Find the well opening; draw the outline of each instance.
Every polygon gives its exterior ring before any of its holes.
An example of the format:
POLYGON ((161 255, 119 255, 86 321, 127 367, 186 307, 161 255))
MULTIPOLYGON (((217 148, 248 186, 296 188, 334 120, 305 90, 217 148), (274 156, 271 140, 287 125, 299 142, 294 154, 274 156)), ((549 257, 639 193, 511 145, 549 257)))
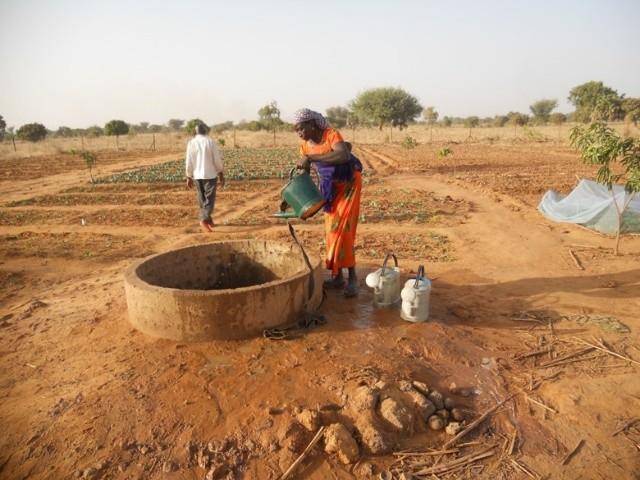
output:
MULTIPOLYGON (((179 340, 197 340, 242 338, 261 333, 263 329, 294 321, 301 312, 320 304, 321 288, 316 288, 309 299, 310 272, 299 247, 295 244, 252 240, 226 241, 183 248, 152 256, 130 267, 125 276, 125 287, 130 321, 138 329, 154 336, 179 340)), ((312 261, 314 284, 321 285, 322 273, 319 258, 312 261)))

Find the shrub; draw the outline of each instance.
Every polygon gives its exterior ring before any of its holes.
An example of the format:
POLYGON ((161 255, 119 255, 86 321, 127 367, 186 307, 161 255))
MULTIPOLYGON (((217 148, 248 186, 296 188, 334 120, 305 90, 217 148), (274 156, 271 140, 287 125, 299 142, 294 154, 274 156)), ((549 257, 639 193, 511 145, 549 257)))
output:
POLYGON ((411 137, 412 136, 407 135, 404 139, 401 144, 404 148, 408 149, 412 149, 418 146, 418 143, 415 138, 411 137))
POLYGON ((22 140, 26 141, 35 142, 42 140, 46 137, 47 133, 45 126, 39 123, 29 123, 31 124, 26 124, 20 127, 17 132, 17 137, 22 140))

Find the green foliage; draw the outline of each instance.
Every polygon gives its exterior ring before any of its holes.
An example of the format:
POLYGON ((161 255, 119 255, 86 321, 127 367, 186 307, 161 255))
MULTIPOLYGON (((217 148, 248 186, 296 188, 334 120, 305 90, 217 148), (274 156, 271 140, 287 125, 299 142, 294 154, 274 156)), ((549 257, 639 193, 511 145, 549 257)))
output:
POLYGON ((179 119, 170 119, 168 122, 168 126, 171 130, 176 131, 177 131, 181 130, 185 122, 185 120, 179 119))
POLYGON ((629 192, 640 192, 640 140, 629 137, 622 138, 611 128, 602 122, 593 122, 588 127, 578 126, 573 128, 570 133, 571 145, 577 149, 585 163, 599 166, 596 178, 598 182, 605 184, 611 189, 612 185, 621 181, 625 181, 625 189, 629 192), (622 170, 613 168, 613 164, 617 162, 622 166, 622 170))
POLYGON ((453 121, 451 117, 447 116, 444 116, 441 122, 442 126, 446 127, 450 127, 453 123, 453 121))
POLYGON ((155 124, 151 124, 148 129, 150 133, 158 133, 163 131, 164 127, 161 125, 155 124))
POLYGON ((223 138, 219 138, 218 140, 218 144, 222 147, 224 147, 226 144, 226 140, 223 138))
POLYGON ((75 133, 74 130, 69 127, 63 126, 62 126, 58 128, 58 129, 55 133, 56 138, 57 137, 68 138, 74 136, 75 133))
POLYGON ((464 126, 468 128, 474 128, 478 126, 480 122, 478 117, 476 116, 471 116, 464 119, 464 126))
POLYGON ((105 125, 104 130, 104 134, 108 136, 113 136, 126 135, 129 131, 129 125, 125 122, 121 120, 111 120, 105 125))
POLYGON ((591 81, 575 87, 571 90, 568 99, 576 108, 574 115, 574 120, 580 122, 586 123, 592 121, 607 120, 611 121, 623 119, 622 100, 624 98, 611 88, 604 85, 603 82, 591 81))
POLYGON ((85 130, 85 135, 88 137, 99 137, 103 135, 104 135, 104 130, 99 126, 95 125, 90 127, 85 130))
POLYGON ((215 133, 222 133, 228 130, 232 130, 234 126, 234 125, 233 121, 228 121, 212 125, 211 130, 215 133))
POLYGON ((351 104, 351 109, 361 121, 368 122, 377 125, 381 130, 385 124, 389 124, 403 128, 422 112, 422 107, 416 98, 400 88, 378 88, 367 90, 356 97, 351 104))
POLYGON ((504 127, 509 121, 509 117, 505 115, 496 115, 493 120, 492 124, 496 127, 504 127))
POLYGON ((190 135, 194 135, 195 133, 195 129, 197 125, 201 124, 205 125, 208 134, 209 128, 206 124, 205 122, 198 118, 194 118, 194 119, 189 120, 184 128, 185 132, 190 135))
POLYGON ((331 107, 326 110, 326 117, 330 125, 335 128, 341 128, 347 125, 350 113, 349 109, 339 106, 334 106, 336 107, 331 107))
POLYGON ((639 96, 634 98, 626 98, 622 100, 622 109, 624 112, 624 118, 626 122, 636 125, 640 122, 640 100, 639 96))
POLYGON ((258 110, 259 122, 265 129, 270 130, 275 130, 282 127, 283 123, 280 117, 280 111, 275 100, 271 102, 258 110))
POLYGON ((6 123, 2 116, 0 114, 0 141, 3 141, 4 137, 6 133, 6 123))
POLYGON ((401 144, 405 149, 412 149, 418 146, 418 143, 416 139, 408 135, 403 139, 403 140, 401 144))
POLYGON ((89 170, 91 181, 91 183, 95 183, 95 180, 92 174, 92 169, 95 165, 97 159, 95 154, 89 151, 84 150, 77 153, 80 158, 84 160, 86 165, 89 170))
POLYGON ((509 119, 509 123, 514 126, 522 126, 526 125, 529 121, 529 117, 528 115, 517 112, 509 112, 507 116, 509 119))
MULTIPOLYGON (((287 178, 290 170, 295 165, 299 155, 297 149, 291 148, 256 149, 252 148, 229 148, 222 151, 225 164, 225 177, 230 180, 279 179, 287 178)), ((184 159, 180 159, 96 179, 96 183, 155 183, 162 182, 181 183, 184 179, 184 159)))
POLYGON ((554 113, 553 113, 549 116, 549 120, 552 124, 556 125, 560 125, 566 122, 567 121, 567 117, 565 114, 558 112, 554 113))
POLYGON ((432 105, 424 109, 422 113, 424 119, 427 124, 431 126, 435 124, 436 124, 437 120, 438 120, 439 114, 432 105))
POLYGON ((243 120, 243 121, 239 122, 237 126, 238 130, 246 130, 254 132, 264 129, 263 125, 258 121, 254 120, 249 122, 243 120))
POLYGON ((46 137, 47 133, 45 126, 39 123, 31 123, 23 125, 19 128, 16 134, 18 138, 25 141, 36 142, 42 140, 46 137))
POLYGON ((557 108, 558 104, 557 100, 553 99, 542 99, 535 102, 529 107, 536 121, 543 123, 548 122, 552 111, 557 108))
POLYGON ((450 148, 445 146, 440 149, 437 154, 439 158, 445 158, 450 155, 454 153, 453 152, 450 148))

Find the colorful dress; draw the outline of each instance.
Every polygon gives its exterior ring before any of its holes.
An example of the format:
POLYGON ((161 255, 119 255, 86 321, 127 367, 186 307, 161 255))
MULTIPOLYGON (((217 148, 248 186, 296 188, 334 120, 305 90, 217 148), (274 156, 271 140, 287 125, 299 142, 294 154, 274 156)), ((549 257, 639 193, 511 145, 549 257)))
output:
MULTIPOLYGON (((355 239, 359 214, 362 185, 362 166, 357 158, 352 155, 350 161, 343 164, 333 165, 322 162, 314 162, 320 178, 320 189, 327 202, 325 206, 326 266, 331 271, 334 276, 343 268, 355 267, 355 239)), ((303 156, 325 154, 331 152, 335 144, 344 141, 340 133, 332 128, 326 128, 323 132, 321 143, 317 144, 308 141, 303 143, 300 150, 303 156)))

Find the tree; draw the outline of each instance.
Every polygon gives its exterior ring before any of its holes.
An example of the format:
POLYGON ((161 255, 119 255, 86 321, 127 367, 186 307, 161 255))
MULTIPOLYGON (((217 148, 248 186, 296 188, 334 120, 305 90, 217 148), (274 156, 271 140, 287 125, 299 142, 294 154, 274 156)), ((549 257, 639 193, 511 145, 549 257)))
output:
POLYGON ((104 131, 100 126, 94 125, 95 126, 88 127, 85 131, 85 135, 88 137, 99 137, 103 135, 104 135, 104 131))
POLYGON ((55 135, 57 137, 68 138, 74 136, 74 130, 69 127, 64 126, 60 126, 56 132, 55 135))
POLYGON ((150 124, 148 128, 150 133, 158 133, 162 131, 164 127, 162 125, 154 124, 150 124))
POLYGON ((193 135, 195 131, 196 126, 200 124, 204 125, 206 128, 207 133, 209 132, 209 128, 205 122, 198 118, 194 118, 194 119, 189 120, 184 128, 184 131, 188 134, 189 134, 193 135))
POLYGON ((150 125, 149 122, 140 122, 137 127, 137 130, 142 133, 144 133, 148 132, 149 126, 150 125))
POLYGON ((493 125, 496 127, 503 127, 508 123, 509 119, 509 117, 505 115, 496 115, 493 120, 493 125))
POLYGON ((569 102, 575 106, 574 121, 586 123, 595 120, 618 120, 622 118, 622 102, 623 96, 618 95, 617 91, 604 85, 603 82, 595 81, 591 81, 575 87, 571 90, 568 98, 569 102))
POLYGON ((636 125, 640 122, 640 97, 633 98, 626 98, 622 100, 622 109, 624 112, 624 118, 626 122, 636 125))
POLYGON ((552 124, 556 125, 560 125, 566 122, 567 121, 567 117, 565 114, 558 112, 554 113, 553 113, 549 116, 549 120, 552 124))
POLYGON ((336 107, 331 107, 326 110, 326 117, 328 121, 333 127, 337 128, 341 128, 347 125, 350 112, 347 108, 339 106, 334 106, 336 107))
POLYGON ((129 125, 125 122, 121 120, 112 120, 106 124, 104 128, 104 134, 108 136, 116 136, 116 147, 119 148, 119 135, 125 135, 129 133, 129 125))
POLYGON ((171 130, 178 131, 182 128, 185 122, 184 120, 178 119, 171 119, 168 121, 168 125, 171 130))
POLYGON ((6 133, 6 123, 2 116, 0 114, 0 141, 3 141, 6 133))
POLYGON ((518 125, 519 126, 523 126, 527 124, 529 120, 528 115, 517 112, 510 112, 506 115, 509 119, 509 124, 514 125, 514 135, 516 135, 518 125))
POLYGON ((472 129, 478 126, 480 122, 478 117, 476 116, 472 116, 464 119, 464 126, 468 128, 469 128, 469 138, 471 138, 472 134, 472 129))
POLYGON ((213 125, 211 128, 215 133, 221 133, 225 131, 230 130, 234 128, 234 124, 233 121, 228 121, 213 125))
POLYGON ((444 116, 441 122, 444 127, 451 127, 451 126, 453 123, 452 117, 444 116))
POLYGON ((430 137, 430 143, 432 140, 432 133, 433 125, 437 122, 439 114, 438 113, 433 106, 428 106, 423 111, 423 117, 429 127, 430 137))
POLYGON ((534 116, 535 120, 541 123, 545 123, 549 121, 550 114, 558 105, 557 100, 553 99, 542 99, 535 102, 529 107, 531 111, 534 116))
POLYGON ((91 183, 95 183, 95 180, 92 174, 92 169, 95 165, 97 159, 95 154, 89 151, 84 150, 76 152, 80 158, 84 160, 90 174, 91 183))
POLYGON ((46 137, 47 133, 46 127, 39 123, 29 123, 31 124, 26 124, 20 127, 16 133, 18 138, 25 141, 36 142, 42 140, 46 137))
POLYGON ((258 110, 259 121, 265 129, 274 131, 278 128, 282 126, 283 123, 280 117, 280 111, 277 105, 277 101, 273 101, 258 110))
POLYGON ((588 127, 577 126, 572 129, 570 135, 571 144, 577 149, 585 163, 599 166, 596 178, 598 182, 606 185, 614 199, 613 203, 617 213, 617 221, 616 242, 614 250, 616 256, 619 252, 619 245, 623 214, 632 200, 640 191, 640 140, 629 137, 622 138, 612 129, 602 122, 594 122, 588 127), (618 204, 613 193, 613 185, 621 181, 625 181, 625 191, 630 194, 624 201, 622 208, 618 204), (619 167, 613 167, 614 163, 619 163, 619 167))
POLYGON ((404 128, 422 112, 422 107, 416 98, 407 92, 399 88, 386 87, 367 90, 356 97, 351 104, 351 108, 358 117, 366 122, 370 122, 378 126, 380 130, 387 124, 404 128))

